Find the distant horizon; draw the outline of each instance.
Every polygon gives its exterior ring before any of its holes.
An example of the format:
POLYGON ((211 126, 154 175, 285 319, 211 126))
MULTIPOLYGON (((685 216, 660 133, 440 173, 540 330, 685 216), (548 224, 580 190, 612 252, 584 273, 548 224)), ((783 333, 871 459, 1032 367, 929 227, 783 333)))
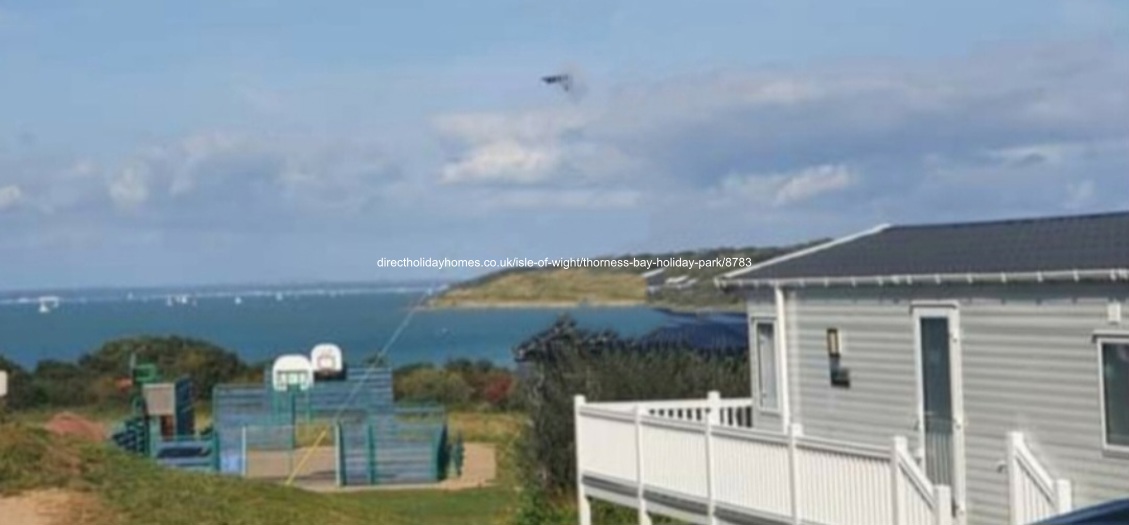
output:
POLYGON ((9 287, 0 286, 0 295, 8 295, 37 292, 68 291, 154 291, 199 290, 244 288, 251 289, 255 288, 306 287, 323 286, 337 288, 353 285, 398 285, 421 284, 440 285, 460 281, 465 279, 409 278, 407 279, 373 279, 369 280, 353 279, 331 280, 317 279, 278 281, 242 281, 199 283, 182 283, 139 285, 122 285, 118 284, 96 285, 62 286, 9 287))

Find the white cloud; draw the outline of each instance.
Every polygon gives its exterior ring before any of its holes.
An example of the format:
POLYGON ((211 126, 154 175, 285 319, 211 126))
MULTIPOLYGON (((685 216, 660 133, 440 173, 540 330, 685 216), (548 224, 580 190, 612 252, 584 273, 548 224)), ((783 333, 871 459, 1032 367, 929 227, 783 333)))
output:
POLYGON ((548 110, 541 109, 514 113, 472 113, 445 115, 436 119, 435 126, 442 136, 473 145, 481 145, 503 140, 512 140, 529 143, 551 142, 559 139, 562 134, 571 131, 582 129, 592 120, 591 116, 579 110, 548 110))
POLYGON ((123 167, 106 181, 110 198, 120 210, 144 208, 154 217, 177 217, 177 221, 211 221, 217 224, 256 221, 266 224, 277 215, 297 216, 303 213, 354 213, 385 197, 390 189, 403 186, 397 165, 385 155, 379 144, 369 140, 298 135, 258 135, 211 132, 192 135, 179 140, 145 149, 123 162, 123 167))
POLYGON ((583 133, 592 116, 576 111, 553 111, 539 110, 512 114, 462 114, 442 116, 436 120, 435 127, 452 152, 450 160, 440 169, 440 182, 446 184, 530 184, 548 181, 577 162, 593 161, 589 151, 573 150, 574 142, 568 138, 572 135, 583 133))
POLYGON ((23 192, 19 186, 15 185, 7 185, 5 186, 0 186, 0 212, 13 208, 19 204, 24 197, 23 192))
POLYGON ((806 169, 788 178, 784 184, 776 191, 774 201, 778 205, 785 205, 810 199, 819 195, 844 189, 854 183, 856 177, 848 168, 838 165, 825 165, 806 169))
POLYGON ((509 210, 606 210, 635 208, 640 202, 642 197, 641 192, 632 189, 612 188, 539 189, 529 188, 513 188, 515 189, 492 190, 469 193, 473 197, 466 201, 478 212, 496 212, 509 210))
POLYGON ((135 208, 145 203, 149 197, 149 190, 147 182, 147 175, 143 166, 132 165, 125 168, 115 177, 110 181, 108 190, 110 198, 117 207, 127 210, 135 208))
POLYGON ((441 179, 442 183, 493 182, 529 183, 543 180, 559 166, 561 158, 560 152, 552 146, 525 146, 513 140, 504 139, 474 148, 462 158, 443 167, 441 179))
POLYGON ((723 179, 719 187, 723 199, 739 198, 746 201, 754 201, 778 207, 783 207, 809 200, 821 195, 847 189, 858 181, 858 176, 845 165, 821 165, 806 168, 792 173, 731 175, 723 179))

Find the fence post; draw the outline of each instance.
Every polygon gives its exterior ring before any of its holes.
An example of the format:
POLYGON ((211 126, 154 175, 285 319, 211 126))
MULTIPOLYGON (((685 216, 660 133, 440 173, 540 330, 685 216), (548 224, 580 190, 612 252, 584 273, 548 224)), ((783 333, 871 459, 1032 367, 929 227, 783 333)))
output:
POLYGON ((370 485, 374 485, 378 484, 377 464, 375 450, 375 438, 372 422, 365 425, 365 452, 367 477, 370 485))
POLYGON ((795 423, 788 426, 789 471, 790 505, 792 520, 793 524, 798 525, 802 523, 801 512, 801 482, 800 477, 798 439, 803 433, 801 424, 795 423))
POLYGON ((708 410, 705 420, 705 441, 707 496, 707 521, 709 525, 716 525, 717 521, 716 514, 716 496, 715 492, 716 478, 714 459, 713 428, 720 420, 720 395, 718 391, 710 391, 707 396, 708 410))
POLYGON ((890 457, 891 509, 891 516, 894 525, 902 525, 905 523, 904 504, 904 478, 901 465, 902 457, 902 452, 908 449, 907 440, 902 436, 894 436, 890 457))
POLYGON ((1007 436, 1006 447, 1006 454, 1005 467, 1008 480, 1009 493, 1008 497, 1009 507, 1009 523, 1012 525, 1022 525, 1022 521, 1019 496, 1020 470, 1018 462, 1018 449, 1023 440, 1023 435, 1019 432, 1009 432, 1007 436))
POLYGON ((952 492, 949 486, 941 485, 937 485, 934 489, 934 497, 936 502, 935 515, 935 525, 952 525, 954 520, 953 517, 952 492))
POLYGON ((645 497, 645 477, 643 439, 643 424, 642 417, 647 414, 642 404, 635 404, 634 409, 635 437, 636 442, 637 478, 637 498, 638 520, 639 525, 651 525, 651 521, 647 509, 645 497))
POLYGON ((336 483, 340 487, 345 485, 345 477, 346 453, 343 436, 341 431, 342 423, 337 423, 333 428, 335 433, 334 438, 336 457, 336 483))
POLYGON ((241 465, 242 477, 247 479, 249 468, 248 442, 247 437, 247 428, 245 424, 241 428, 241 454, 242 458, 241 465))
POLYGON ((574 399, 575 455, 576 453, 576 476, 578 508, 578 517, 579 525, 592 525, 590 503, 587 496, 583 480, 583 467, 584 463, 582 422, 581 409, 585 403, 585 397, 581 395, 576 395, 574 399))
POLYGON ((1056 510, 1058 514, 1064 514, 1073 510, 1073 503, 1072 486, 1070 480, 1060 479, 1056 479, 1054 485, 1056 496, 1056 510))

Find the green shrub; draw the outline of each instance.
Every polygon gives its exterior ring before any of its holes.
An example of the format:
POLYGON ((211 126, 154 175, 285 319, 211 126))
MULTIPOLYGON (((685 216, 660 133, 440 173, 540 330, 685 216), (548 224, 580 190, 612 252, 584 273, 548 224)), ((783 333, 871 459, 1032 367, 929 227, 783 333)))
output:
POLYGON ((41 361, 31 373, 0 355, 0 368, 9 371, 9 395, 5 401, 9 410, 76 408, 89 408, 128 409, 128 391, 119 387, 119 380, 128 378, 130 357, 136 353, 139 362, 156 364, 164 379, 170 381, 186 376, 191 378, 194 384, 196 401, 209 401, 214 385, 228 382, 261 380, 261 369, 244 364, 236 354, 204 341, 178 337, 154 337, 147 336, 110 341, 91 353, 81 356, 76 363, 49 359, 41 361))
POLYGON ((718 390, 724 397, 749 397, 749 369, 745 353, 707 354, 684 348, 664 348, 644 347, 634 341, 620 338, 614 333, 584 331, 566 316, 552 327, 519 347, 524 362, 519 396, 528 412, 530 423, 523 434, 519 446, 518 464, 524 485, 529 490, 541 491, 552 497, 563 497, 573 491, 575 482, 574 395, 583 394, 591 402, 694 398, 705 398, 709 390, 718 390))
POLYGON ((462 376, 451 371, 428 367, 423 367, 411 371, 404 375, 400 382, 401 400, 412 402, 435 402, 450 406, 458 406, 467 404, 471 400, 472 389, 462 376))
POLYGON ((254 370, 245 363, 234 353, 206 341, 174 336, 162 337, 144 336, 116 340, 105 343, 97 350, 81 357, 78 362, 79 366, 101 376, 116 377, 127 377, 130 356, 136 354, 139 362, 155 364, 165 380, 174 380, 182 376, 192 377, 197 400, 205 401, 210 399, 214 386, 254 374, 254 370))
POLYGON ((8 395, 0 402, 9 410, 22 410, 34 407, 41 402, 41 396, 33 384, 32 377, 25 369, 14 362, 0 355, 0 370, 8 371, 8 395))
POLYGON ((516 380, 512 370, 497 366, 487 360, 472 361, 467 359, 450 360, 441 367, 428 363, 416 363, 399 367, 393 372, 394 395, 397 400, 413 402, 435 402, 458 408, 472 407, 478 409, 486 408, 503 411, 514 409, 517 405, 514 398, 516 380))

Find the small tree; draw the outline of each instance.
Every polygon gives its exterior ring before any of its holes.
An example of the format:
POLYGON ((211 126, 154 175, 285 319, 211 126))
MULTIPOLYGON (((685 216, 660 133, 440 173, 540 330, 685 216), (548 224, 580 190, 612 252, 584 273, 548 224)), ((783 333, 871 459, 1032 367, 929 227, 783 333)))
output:
POLYGON ((575 453, 573 396, 583 394, 591 401, 615 401, 704 397, 709 390, 717 390, 728 397, 747 397, 749 393, 749 369, 745 349, 737 348, 708 352, 680 345, 651 345, 620 337, 613 332, 593 332, 581 329, 569 317, 562 317, 555 325, 516 348, 517 358, 524 363, 519 398, 529 413, 530 423, 521 440, 519 460, 525 486, 552 495, 561 495, 571 491, 575 482, 575 453))

